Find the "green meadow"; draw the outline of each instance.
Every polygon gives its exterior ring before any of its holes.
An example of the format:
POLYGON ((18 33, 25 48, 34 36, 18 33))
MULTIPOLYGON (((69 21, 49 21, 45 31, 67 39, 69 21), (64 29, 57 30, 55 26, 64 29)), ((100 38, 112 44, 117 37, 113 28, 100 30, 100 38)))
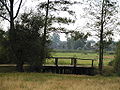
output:
MULTIPOLYGON (((104 66, 106 66, 103 71, 104 71, 104 75, 102 76, 97 75, 95 76, 78 75, 70 74, 61 74, 43 73, 19 73, 15 71, 15 67, 5 66, 7 67, 1 66, 0 69, 0 90, 120 90, 120 77, 119 77, 115 75, 111 75, 111 73, 113 69, 110 67, 108 65, 109 62, 114 59, 114 55, 106 54, 104 56, 104 66)), ((55 57, 75 57, 85 59, 96 59, 95 63, 94 61, 94 66, 98 66, 98 54, 96 53, 62 53, 58 52, 56 53, 50 53, 55 57)), ((92 61, 78 60, 77 64, 80 65, 90 65, 92 61)), ((70 65, 70 60, 61 59, 59 62, 59 65, 70 65)), ((54 64, 54 60, 50 59, 48 60, 46 60, 46 64, 54 64)))

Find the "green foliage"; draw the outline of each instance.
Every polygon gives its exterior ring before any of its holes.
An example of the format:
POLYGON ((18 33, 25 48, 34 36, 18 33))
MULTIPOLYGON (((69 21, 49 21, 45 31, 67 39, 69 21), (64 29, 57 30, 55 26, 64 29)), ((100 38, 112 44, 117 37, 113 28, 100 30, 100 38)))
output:
MULTIPOLYGON (((49 9, 48 7, 49 11, 48 14, 49 12, 48 23, 46 23, 50 25, 47 25, 47 31, 48 29, 50 33, 51 32, 57 31, 58 32, 59 31, 60 32, 64 31, 64 33, 67 29, 65 27, 61 26, 56 27, 54 24, 59 24, 57 25, 66 24, 67 25, 71 23, 75 23, 75 19, 74 21, 75 17, 75 12, 74 11, 70 9, 70 6, 78 3, 79 2, 75 2, 64 0, 59 0, 55 1, 50 1, 49 4, 49 9), (66 16, 62 16, 60 15, 64 13, 68 15, 66 16), (74 18, 69 17, 71 16, 74 18)), ((45 17, 45 11, 47 6, 47 2, 42 2, 38 4, 37 12, 38 10, 38 12, 43 14, 45 17)))
POLYGON ((73 31, 73 33, 71 33, 71 39, 72 37, 75 41, 79 39, 83 39, 87 40, 88 37, 92 35, 89 33, 85 34, 81 32, 77 31, 73 31))
MULTIPOLYGON (((32 68, 37 67, 42 66, 43 62, 44 64, 45 59, 48 55, 48 45, 49 41, 47 39, 47 42, 46 47, 41 46, 44 44, 42 44, 43 42, 43 38, 42 29, 44 26, 43 22, 44 20, 41 16, 36 13, 37 14, 31 13, 23 13, 25 14, 21 15, 20 21, 16 21, 15 28, 17 37, 16 38, 17 42, 16 40, 16 48, 15 46, 16 50, 15 53, 16 53, 18 57, 19 55, 19 60, 25 62, 29 63, 32 68), (45 53, 43 52, 43 48, 45 48, 45 53)), ((20 61, 15 61, 18 62, 20 61)))
POLYGON ((71 37, 67 38, 67 43, 68 49, 84 49, 86 42, 87 42, 87 38, 92 35, 89 34, 91 33, 85 33, 87 34, 77 31, 73 31, 72 33, 71 31, 71 35, 70 33, 71 37))
POLYGON ((7 63, 11 63, 10 59, 9 58, 9 49, 8 45, 9 45, 7 32, 6 32, 1 29, 0 30, 0 63, 2 64, 7 63))
MULTIPOLYGON (((69 9, 69 5, 70 6, 74 4, 78 4, 80 2, 73 2, 65 0, 58 0, 56 1, 50 1, 49 4, 49 11, 56 11, 54 12, 59 11, 59 12, 62 11, 67 11, 69 14, 74 15, 75 12, 69 9)), ((38 9, 39 11, 44 10, 46 8, 47 4, 46 2, 41 2, 38 6, 39 8, 38 9), (41 9, 42 10, 40 10, 40 9, 41 9)))
POLYGON ((114 60, 113 60, 109 62, 108 65, 110 66, 114 66, 114 60))
POLYGON ((115 55, 114 68, 114 69, 116 73, 120 73, 120 42, 118 42, 116 51, 115 55))

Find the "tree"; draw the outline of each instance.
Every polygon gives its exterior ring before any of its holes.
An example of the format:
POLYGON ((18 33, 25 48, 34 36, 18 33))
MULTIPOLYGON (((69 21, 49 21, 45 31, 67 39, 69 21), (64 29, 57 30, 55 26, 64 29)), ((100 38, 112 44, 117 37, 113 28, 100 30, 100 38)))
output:
POLYGON ((99 44, 99 70, 100 74, 102 74, 103 62, 103 53, 106 43, 106 42, 110 42, 112 39, 113 33, 117 28, 116 29, 117 25, 116 27, 117 20, 116 15, 117 11, 116 7, 116 3, 115 1, 105 0, 99 1, 93 0, 93 2, 89 1, 88 0, 90 8, 90 9, 85 8, 87 12, 88 14, 89 12, 89 16, 91 20, 91 23, 87 23, 87 26, 93 31, 97 32, 96 36, 100 39, 99 44))
POLYGON ((86 33, 86 34, 78 31, 74 31, 71 33, 71 37, 67 39, 68 46, 69 48, 72 47, 71 49, 81 49, 85 46, 87 39, 90 35, 90 33, 86 33))
POLYGON ((46 2, 43 2, 39 4, 37 9, 39 13, 43 13, 45 15, 45 19, 44 26, 45 24, 44 29, 44 33, 43 44, 42 42, 43 46, 43 55, 45 55, 46 54, 44 48, 44 47, 46 44, 46 34, 47 36, 48 32, 55 31, 61 31, 59 32, 64 31, 66 31, 66 29, 62 27, 55 27, 52 25, 56 23, 56 22, 60 24, 65 24, 74 23, 74 20, 71 19, 66 17, 65 18, 60 16, 55 17, 57 16, 50 13, 51 12, 62 12, 60 11, 64 12, 62 11, 67 12, 68 12, 68 14, 74 15, 74 12, 71 10, 69 10, 69 6, 67 5, 71 5, 75 4, 75 2, 73 3, 69 1, 65 0, 50 1, 48 0, 46 4, 46 2), (49 23, 49 20, 51 22, 52 20, 52 23, 49 23), (46 13, 44 13, 45 10, 46 13), (48 17, 49 14, 49 19, 48 17))
POLYGON ((67 48, 70 49, 74 49, 74 45, 75 41, 73 38, 69 37, 67 39, 67 48))
POLYGON ((45 19, 46 17, 46 15, 47 13, 49 17, 47 21, 47 24, 48 25, 50 26, 48 27, 47 25, 47 28, 45 29, 47 29, 46 33, 47 32, 46 34, 50 32, 64 32, 67 30, 64 26, 63 28, 62 25, 67 24, 67 25, 71 23, 74 23, 75 21, 73 18, 69 17, 70 16, 75 16, 75 12, 69 8, 71 5, 77 4, 77 2, 73 2, 66 0, 61 0, 63 1, 59 0, 55 1, 57 0, 54 1, 44 2, 39 3, 38 8, 37 7, 38 12, 44 14, 45 19), (59 15, 62 13, 62 14, 64 13, 68 15, 68 16, 63 16, 59 15), (49 25, 49 22, 50 21, 52 21, 52 23, 50 23, 51 25, 49 25), (57 24, 57 26, 53 25, 56 24, 57 24), (48 13, 46 12, 48 11, 48 13), (48 10, 47 9, 48 7, 48 10))
MULTIPOLYGON (((114 3, 112 3, 108 0, 103 0, 102 3, 102 8, 101 19, 100 26, 101 24, 100 37, 100 41, 99 54, 99 68, 100 74, 102 74, 103 62, 103 56, 104 50, 103 52, 104 48, 104 38, 105 34, 104 36, 105 33, 104 32, 105 26, 104 26, 107 22, 105 21, 109 21, 106 19, 111 19, 110 15, 111 16, 113 16, 109 14, 113 14, 113 11, 112 13, 110 8, 114 6, 114 3)), ((111 32, 113 31, 107 31, 106 35, 109 34, 107 35, 112 34, 111 32)), ((110 39, 109 38, 109 40, 110 40, 110 39)))
MULTIPOLYGON (((21 62, 22 67, 23 69, 23 64, 26 63, 30 64, 30 69, 31 71, 35 71, 39 72, 40 71, 40 67, 44 64, 45 58, 43 57, 49 57, 48 56, 49 54, 48 52, 49 50, 47 46, 48 46, 49 41, 46 37, 46 46, 43 47, 42 41, 44 37, 43 32, 42 34, 42 30, 44 27, 44 22, 43 24, 44 19, 42 14, 30 12, 31 13, 25 13, 21 15, 20 19, 17 20, 15 24, 15 28, 17 37, 16 36, 17 41, 16 45, 16 49, 15 53, 16 53, 18 57, 19 55, 19 59, 21 62), (44 56, 43 53, 43 48, 45 49, 46 53, 46 55, 44 56)), ((18 62, 20 61, 16 61, 16 63, 18 62)))
POLYGON ((46 57, 45 58, 46 54, 46 48, 45 50, 46 44, 46 38, 47 30, 48 18, 49 6, 49 0, 48 0, 46 10, 45 21, 44 25, 45 23, 44 28, 43 40, 42 44, 43 48, 42 52, 43 50, 43 61, 46 57))
POLYGON ((55 33, 53 33, 53 35, 51 37, 51 47, 55 49, 58 49, 60 45, 60 38, 59 34, 55 33))
MULTIPOLYGON (((21 68, 22 68, 24 61, 24 59, 22 59, 22 54, 24 50, 27 50, 24 52, 29 52, 29 56, 27 56, 31 61, 29 62, 31 66, 34 66, 32 67, 38 69, 44 62, 44 61, 48 55, 47 52, 48 54, 47 44, 49 40, 48 39, 48 31, 52 29, 56 29, 52 27, 53 22, 52 20, 54 19, 49 16, 48 15, 48 11, 47 9, 46 12, 47 13, 42 13, 40 8, 40 10, 38 9, 39 11, 33 15, 33 13, 30 13, 26 14, 26 13, 22 15, 21 20, 17 26, 16 29, 16 31, 19 31, 15 33, 17 33, 17 37, 16 39, 21 42, 17 42, 16 45, 16 55, 18 55, 21 60, 19 60, 21 64, 21 68), (19 40, 21 39, 23 40, 25 38, 26 42, 30 42, 25 45, 22 43, 24 42, 19 40), (25 46, 29 45, 30 43, 30 49, 28 49, 28 48, 23 50, 24 47, 25 46), (19 34, 22 29, 24 31, 22 32, 26 37, 21 36, 21 34, 19 34), (24 33, 28 31, 27 35, 25 34, 24 33), (26 38, 28 39, 29 37, 29 41, 26 40, 26 38), (28 33, 29 33, 31 34, 28 35, 28 33), (28 36, 31 35, 32 37, 28 36), (32 55, 33 53, 33 58, 32 56, 31 58, 32 55), (35 54, 36 52, 36 55, 34 55, 35 54), (21 25, 22 23, 22 27, 21 25), (34 46, 33 44, 34 42, 34 46), (22 45, 23 47, 21 47, 22 45), (31 50, 31 54, 30 52, 31 50), (43 30, 45 31, 42 31, 43 30), (38 46, 35 46, 36 45, 38 46), (37 51, 38 50, 40 51, 37 51), (35 62, 32 62, 33 61, 35 62)), ((48 3, 42 6, 45 6, 45 9, 47 4, 47 8, 48 10, 49 5, 48 6, 49 2, 48 3)), ((18 59, 17 62, 18 64, 18 59)), ((26 60, 28 60, 27 58, 26 60)))
MULTIPOLYGON (((19 0, 19 3, 16 14, 14 11, 15 6, 14 8, 14 6, 16 2, 13 0, 0 0, 0 8, 1 6, 0 13, 0 17, 1 17, 6 20, 9 21, 10 25, 9 34, 9 38, 11 51, 12 51, 14 55, 12 56, 16 57, 13 59, 17 59, 15 60, 19 61, 19 57, 18 59, 19 55, 18 57, 15 52, 16 47, 15 49, 16 39, 16 32, 14 28, 14 22, 18 15, 21 7, 22 3, 23 0, 19 0)), ((23 71, 21 67, 21 63, 17 63, 17 67, 18 71, 21 71, 19 72, 23 71)))
POLYGON ((84 47, 85 50, 92 50, 93 48, 92 49, 92 44, 96 42, 91 41, 87 41, 84 47))

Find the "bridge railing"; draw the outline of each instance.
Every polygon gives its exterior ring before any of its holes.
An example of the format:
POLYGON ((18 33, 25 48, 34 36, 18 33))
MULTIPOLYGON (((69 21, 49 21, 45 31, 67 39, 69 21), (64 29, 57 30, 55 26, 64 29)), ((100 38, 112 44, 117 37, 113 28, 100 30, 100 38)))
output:
POLYGON ((94 63, 95 59, 85 59, 72 57, 47 57, 47 59, 54 59, 55 63, 54 61, 56 67, 58 67, 58 62, 60 59, 71 60, 71 66, 72 64, 75 68, 77 65, 77 60, 83 60, 87 61, 87 60, 91 61, 91 67, 94 67, 94 63))

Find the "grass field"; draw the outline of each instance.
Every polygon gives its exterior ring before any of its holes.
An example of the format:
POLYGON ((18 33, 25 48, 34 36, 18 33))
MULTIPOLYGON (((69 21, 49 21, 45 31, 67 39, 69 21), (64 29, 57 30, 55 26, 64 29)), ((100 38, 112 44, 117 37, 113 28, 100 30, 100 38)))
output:
POLYGON ((73 75, 65 75, 49 74, 33 73, 0 73, 0 90, 120 90, 120 77, 111 77, 95 76, 89 76, 73 75))
MULTIPOLYGON (((96 53, 52 53, 51 52, 52 56, 57 57, 75 57, 85 59, 96 59, 95 63, 94 61, 94 66, 98 66, 98 54, 96 53)), ((114 55, 106 54, 104 54, 104 66, 107 66, 110 61, 114 59, 114 55)), ((78 60, 77 64, 79 64, 82 65, 80 64, 85 65, 90 65, 91 63, 91 61, 78 60)), ((70 64, 70 60, 69 60, 61 59, 63 60, 59 60, 59 64, 65 64, 69 65, 70 64)), ((54 61, 52 58, 51 60, 47 60, 46 63, 49 64, 53 64, 54 62, 54 61)))
MULTIPOLYGON (((11 66, 6 67, 2 66, 0 68, 0 90, 120 90, 120 77, 113 75, 111 75, 111 73, 113 69, 107 65, 108 63, 109 62, 114 59, 114 55, 105 54, 104 57, 104 66, 105 64, 107 68, 104 68, 104 76, 98 76, 100 75, 94 76, 76 75, 60 74, 42 73, 17 73, 15 67, 13 66, 9 67, 11 66)), ((97 66, 98 62, 98 56, 96 53, 82 54, 84 53, 52 53, 53 56, 60 57, 75 57, 87 59, 96 59, 97 61, 93 64, 97 66)), ((70 64, 70 60, 60 60, 59 64, 70 64)), ((80 61, 76 63, 79 64, 89 64, 92 62, 88 61, 80 61)), ((49 64, 53 64, 54 61, 52 60, 48 60, 47 63, 49 64)))

